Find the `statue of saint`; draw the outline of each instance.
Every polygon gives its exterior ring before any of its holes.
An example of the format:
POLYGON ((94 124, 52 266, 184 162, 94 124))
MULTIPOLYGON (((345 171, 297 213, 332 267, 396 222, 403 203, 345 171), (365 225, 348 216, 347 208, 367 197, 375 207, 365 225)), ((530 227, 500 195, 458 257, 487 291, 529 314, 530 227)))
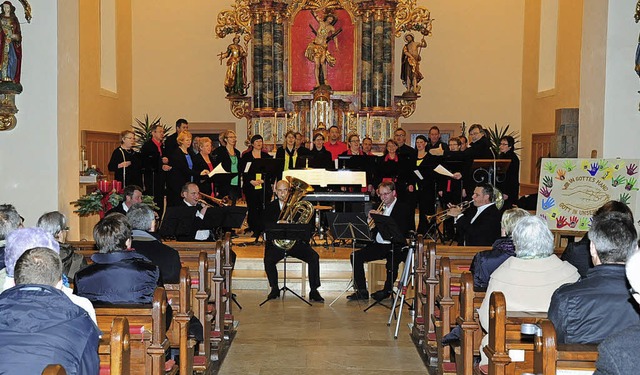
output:
POLYGON ((328 43, 332 40, 334 40, 337 51, 338 47, 338 41, 336 37, 343 29, 336 30, 334 26, 338 20, 334 14, 326 14, 321 21, 318 18, 315 11, 311 11, 314 18, 318 23, 317 31, 313 26, 309 25, 315 36, 313 40, 308 45, 305 52, 305 57, 316 65, 314 69, 316 83, 316 87, 323 85, 328 85, 327 76, 327 65, 334 67, 337 59, 328 51, 328 43))
POLYGON ((22 56, 21 35, 20 25, 15 13, 16 8, 9 1, 5 1, 1 4, 0 27, 0 80, 3 82, 9 82, 20 83, 21 65, 22 56))
POLYGON ((240 36, 236 35, 233 39, 233 43, 228 46, 226 51, 219 54, 221 64, 223 59, 227 58, 227 69, 224 84, 225 90, 229 96, 246 96, 248 85, 246 77, 246 62, 247 52, 240 44, 240 36))
POLYGON ((424 78, 420 71, 420 64, 421 58, 420 53, 420 49, 426 47, 427 43, 423 37, 419 43, 415 42, 413 34, 409 33, 404 38, 406 43, 402 52, 401 79, 406 88, 408 93, 420 94, 420 86, 417 84, 424 78))

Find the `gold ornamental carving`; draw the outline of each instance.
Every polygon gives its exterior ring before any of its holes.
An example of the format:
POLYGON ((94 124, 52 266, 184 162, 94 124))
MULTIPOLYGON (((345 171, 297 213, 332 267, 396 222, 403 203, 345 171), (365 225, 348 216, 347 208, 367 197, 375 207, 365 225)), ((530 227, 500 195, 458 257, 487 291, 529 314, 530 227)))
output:
POLYGON ((214 30, 218 38, 223 38, 230 34, 251 34, 251 15, 249 7, 249 0, 235 0, 235 4, 232 5, 232 10, 226 10, 219 13, 217 19, 217 24, 214 30))
POLYGON ((341 8, 347 11, 353 21, 360 13, 357 2, 351 0, 291 0, 287 7, 286 17, 293 20, 299 12, 304 9, 323 11, 329 11, 333 9, 341 8))
POLYGON ((395 23, 396 37, 400 37, 403 32, 417 31, 426 36, 431 35, 432 24, 432 20, 430 16, 430 11, 426 8, 417 6, 417 0, 399 0, 395 16, 395 23))
POLYGON ((407 118, 411 116, 415 111, 416 107, 416 103, 415 100, 411 100, 401 99, 400 100, 396 102, 397 109, 402 116, 402 117, 407 118))
POLYGON ((245 116, 249 110, 249 101, 248 97, 247 99, 237 99, 231 100, 230 105, 232 114, 237 118, 239 119, 245 117, 245 116))

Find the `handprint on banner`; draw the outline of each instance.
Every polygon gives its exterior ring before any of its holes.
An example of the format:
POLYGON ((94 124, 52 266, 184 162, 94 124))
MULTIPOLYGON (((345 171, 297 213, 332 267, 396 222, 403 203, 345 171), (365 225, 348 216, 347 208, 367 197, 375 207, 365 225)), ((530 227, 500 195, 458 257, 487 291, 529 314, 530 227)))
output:
POLYGON ((625 166, 625 162, 623 161, 616 161, 618 162, 614 163, 613 167, 616 171, 620 171, 625 166))
POLYGON ((545 186, 543 186, 540 190, 540 194, 541 194, 546 198, 548 198, 551 194, 552 190, 549 189, 545 186))
POLYGON ((635 185, 637 181, 637 179, 632 177, 628 178, 627 177, 625 188, 625 190, 631 191, 632 190, 639 190, 635 185))
POLYGON ((548 217, 553 220, 555 220, 560 214, 558 208, 554 208, 549 211, 548 212, 548 217))
POLYGON ((608 167, 602 170, 603 174, 602 173, 601 179, 604 180, 612 179, 613 177, 614 170, 613 167, 608 167))
POLYGON ((548 188, 552 188, 553 186, 553 179, 549 176, 544 176, 543 179, 543 186, 548 188))
POLYGON ((564 169, 566 169, 567 173, 568 172, 574 171, 572 170, 575 169, 576 165, 576 163, 571 160, 566 160, 563 165, 564 169))
POLYGON ((557 175, 556 177, 557 179, 562 181, 565 180, 566 172, 566 171, 562 169, 558 169, 557 171, 557 175))
POLYGON ((630 194, 625 192, 626 193, 621 194, 619 198, 619 200, 620 202, 628 205, 630 202, 631 197, 630 194))
POLYGON ((590 168, 586 171, 592 176, 595 176, 597 173, 599 169, 599 167, 598 163, 592 163, 590 168))
POLYGON ((547 219, 547 215, 543 213, 539 214, 539 217, 545 221, 546 223, 547 219))
POLYGON ((598 161, 599 169, 606 169, 608 167, 609 163, 607 160, 601 159, 598 161))
POLYGON ((552 162, 546 162, 544 168, 547 171, 551 174, 555 173, 555 171, 557 166, 558 165, 552 162))
POLYGON ((637 173, 638 168, 636 164, 631 164, 626 168, 627 172, 627 175, 631 176, 637 173))
POLYGON ((564 227, 569 225, 567 221, 566 222, 566 217, 562 216, 561 216, 556 219, 556 228, 560 229, 564 227))
POLYGON ((543 210, 547 210, 555 206, 555 202, 554 198, 550 197, 551 198, 543 199, 542 202, 542 206, 543 210))
POLYGON ((623 186, 626 182, 625 177, 624 177, 621 175, 618 176, 612 179, 612 186, 615 187, 616 187, 622 184, 623 186))
POLYGON ((578 217, 576 216, 571 216, 570 218, 569 225, 571 228, 575 228, 578 223, 578 217))
POLYGON ((590 165, 589 160, 583 160, 581 164, 582 169, 585 171, 587 171, 589 169, 590 165))
POLYGON ((590 225, 590 222, 591 218, 584 217, 579 220, 578 227, 579 230, 588 230, 590 225))

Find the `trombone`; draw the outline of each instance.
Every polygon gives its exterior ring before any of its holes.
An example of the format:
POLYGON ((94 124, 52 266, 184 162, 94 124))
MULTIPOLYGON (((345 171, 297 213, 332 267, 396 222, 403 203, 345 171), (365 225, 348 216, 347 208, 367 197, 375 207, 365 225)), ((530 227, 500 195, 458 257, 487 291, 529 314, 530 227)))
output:
POLYGON ((433 215, 427 215, 426 218, 428 222, 430 222, 435 219, 436 223, 440 223, 444 221, 449 215, 451 209, 456 208, 460 208, 462 213, 463 212, 468 208, 470 207, 473 202, 473 200, 468 200, 470 201, 464 201, 457 205, 451 207, 446 210, 445 210, 433 215))
MULTIPOLYGON (((223 207, 230 206, 232 202, 228 196, 223 197, 222 199, 216 198, 215 197, 199 192, 201 193, 199 193, 202 198, 206 198, 210 201, 214 203, 218 206, 223 207)), ((201 199, 198 201, 203 201, 200 203, 206 203, 205 201, 201 199)), ((208 204, 206 205, 211 207, 212 205, 207 203, 208 204)))
MULTIPOLYGON (((382 202, 375 211, 381 212, 382 214, 386 208, 386 206, 384 202, 382 202)), ((368 226, 370 230, 373 230, 375 227, 375 223, 373 219, 371 217, 368 221, 368 226)))

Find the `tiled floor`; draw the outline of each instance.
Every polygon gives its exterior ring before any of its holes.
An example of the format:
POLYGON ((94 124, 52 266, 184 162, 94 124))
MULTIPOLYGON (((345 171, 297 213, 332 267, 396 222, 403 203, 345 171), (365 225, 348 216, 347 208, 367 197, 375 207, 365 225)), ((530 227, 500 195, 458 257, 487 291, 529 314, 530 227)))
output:
POLYGON ((325 304, 315 304, 310 307, 288 293, 284 299, 270 301, 261 307, 257 306, 266 298, 267 291, 237 290, 238 299, 244 310, 234 309, 234 318, 240 322, 235 338, 218 373, 222 375, 243 374, 406 374, 426 374, 427 370, 410 338, 407 324, 411 321, 406 306, 403 312, 398 339, 394 339, 395 321, 388 327, 389 310, 378 305, 367 312, 362 311, 368 304, 347 301, 344 295, 330 308, 329 304, 338 293, 324 293, 325 304))

